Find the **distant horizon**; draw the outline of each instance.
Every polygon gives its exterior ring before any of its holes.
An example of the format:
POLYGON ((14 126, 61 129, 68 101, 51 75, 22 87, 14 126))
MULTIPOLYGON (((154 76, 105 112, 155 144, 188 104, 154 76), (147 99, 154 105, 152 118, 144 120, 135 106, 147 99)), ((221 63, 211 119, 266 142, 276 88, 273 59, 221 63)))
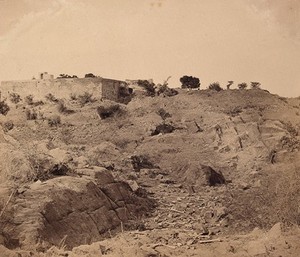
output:
POLYGON ((31 79, 41 69, 53 74, 65 73, 80 76, 90 72, 102 77, 120 80, 131 79, 153 79, 155 83, 163 83, 170 75, 169 86, 180 87, 179 78, 185 75, 199 77, 203 89, 213 82, 219 82, 224 88, 228 80, 234 80, 236 85, 245 81, 248 85, 252 81, 259 81, 263 88, 281 96, 294 97, 300 96, 300 1, 290 0, 233 0, 229 2, 225 0, 142 0, 121 1, 115 0, 1 0, 0 8, 0 81, 31 79))
MULTIPOLYGON (((240 90, 245 90, 252 89, 251 86, 251 82, 255 82, 254 81, 246 82, 247 81, 243 81, 241 82, 232 84, 229 90, 235 90, 233 89, 240 90), (243 82, 247 83, 248 88, 244 89, 238 89, 238 84, 243 83, 243 82)), ((126 80, 152 80, 151 78, 145 79, 147 78, 134 79, 136 78, 117 79, 98 75, 93 73, 96 77, 94 78, 101 78, 122 81, 126 82, 126 80)), ((76 74, 65 74, 68 75, 72 76, 74 75, 78 77, 72 78, 73 77, 67 78, 58 78, 58 76, 63 73, 61 73, 56 76, 54 76, 53 80, 60 79, 82 79, 86 78, 85 76, 86 72, 83 76, 79 76, 76 74)), ((0 80, 0 85, 1 83, 2 82, 17 81, 23 81, 40 80, 44 80, 42 79, 39 79, 34 76, 34 78, 21 79, 15 80, 14 79, 8 80, 0 80)), ((177 89, 181 89, 181 85, 179 79, 178 80, 178 85, 176 86, 168 85, 169 87, 177 89)), ((200 78, 200 85, 199 90, 207 90, 209 85, 209 84, 204 88, 200 78)), ((277 95, 282 96, 282 95, 277 94, 265 88, 261 84, 260 90, 266 90, 273 94, 277 95)), ((221 86, 223 90, 228 90, 226 87, 226 82, 223 86, 220 82, 220 86, 221 86)), ((287 96, 283 96, 283 97, 292 98, 297 98, 298 96, 291 97, 287 96)), ((48 72, 49 75, 55 75, 53 74, 48 72)), ((161 83, 155 83, 156 85, 159 84, 163 84, 161 83)), ((50 79, 44 79, 45 80, 52 80, 50 79)), ((219 81, 215 81, 213 82, 217 82, 219 81)), ((0 91, 1 93, 1 89, 0 87, 0 91)), ((210 84, 213 83, 212 81, 210 84)), ((37 75, 39 74, 38 72, 37 75)))

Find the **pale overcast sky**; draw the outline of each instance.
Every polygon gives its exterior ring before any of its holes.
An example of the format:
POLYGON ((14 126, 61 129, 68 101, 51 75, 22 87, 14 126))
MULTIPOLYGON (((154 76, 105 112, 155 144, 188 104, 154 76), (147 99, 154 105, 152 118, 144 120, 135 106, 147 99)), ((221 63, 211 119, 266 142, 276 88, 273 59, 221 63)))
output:
POLYGON ((0 80, 30 79, 40 71, 47 71, 57 76, 60 73, 82 76, 86 73, 90 72, 103 77, 119 79, 144 79, 153 78, 156 83, 162 82, 171 75, 170 86, 180 86, 179 79, 182 75, 192 75, 200 78, 202 88, 206 88, 210 82, 218 81, 225 87, 227 80, 234 80, 236 84, 241 82, 260 81, 265 89, 283 96, 300 96, 300 0, 295 0, 0 0, 0 80))

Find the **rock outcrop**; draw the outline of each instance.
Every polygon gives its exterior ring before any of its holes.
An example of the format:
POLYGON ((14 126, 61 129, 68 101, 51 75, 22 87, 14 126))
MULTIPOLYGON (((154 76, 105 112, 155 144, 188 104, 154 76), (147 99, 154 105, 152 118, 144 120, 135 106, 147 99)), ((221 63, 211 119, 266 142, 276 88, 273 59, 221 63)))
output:
POLYGON ((38 245, 47 248, 53 245, 60 246, 64 244, 68 249, 79 245, 94 242, 104 237, 107 232, 121 227, 121 224, 129 220, 141 217, 151 209, 151 201, 137 196, 133 193, 128 184, 121 182, 116 182, 108 171, 104 169, 91 169, 90 171, 86 170, 81 171, 82 177, 72 177, 68 176, 58 177, 42 182, 38 181, 30 185, 27 190, 22 191, 16 194, 12 207, 6 211, 12 213, 12 215, 4 228, 4 234, 9 248, 21 247, 25 249, 38 245))

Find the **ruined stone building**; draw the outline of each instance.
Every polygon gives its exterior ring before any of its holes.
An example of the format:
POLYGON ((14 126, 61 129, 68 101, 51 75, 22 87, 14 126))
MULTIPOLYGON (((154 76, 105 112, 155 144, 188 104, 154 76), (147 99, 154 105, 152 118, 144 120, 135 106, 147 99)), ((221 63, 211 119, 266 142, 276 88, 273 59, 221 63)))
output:
POLYGON ((76 95, 81 95, 85 93, 85 92, 92 93, 94 97, 102 99, 106 99, 114 101, 118 101, 120 97, 120 87, 127 87, 126 81, 123 81, 98 77, 92 78, 64 78, 54 79, 54 76, 45 72, 42 73, 40 73, 37 79, 16 81, 2 81, 1 84, 0 90, 2 98, 8 98, 11 93, 15 93, 19 94, 23 99, 30 94, 34 95, 35 99, 43 100, 47 94, 52 93, 55 97, 62 98, 69 98, 71 94, 76 95))

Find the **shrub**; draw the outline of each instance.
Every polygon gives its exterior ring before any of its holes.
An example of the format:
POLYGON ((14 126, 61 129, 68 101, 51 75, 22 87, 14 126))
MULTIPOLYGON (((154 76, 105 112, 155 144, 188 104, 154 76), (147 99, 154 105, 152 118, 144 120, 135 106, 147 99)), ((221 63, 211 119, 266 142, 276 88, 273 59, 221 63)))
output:
POLYGON ((56 103, 59 101, 53 94, 50 93, 46 95, 45 98, 47 100, 51 102, 56 103))
POLYGON ((36 120, 37 118, 37 114, 35 110, 26 109, 25 112, 27 121, 28 120, 36 120))
POLYGON ((62 113, 66 112, 67 108, 62 100, 61 99, 58 103, 57 108, 60 113, 62 113))
POLYGON ((118 104, 114 104, 106 107, 105 106, 101 106, 97 107, 97 112, 100 118, 102 119, 106 119, 106 118, 119 116, 124 112, 118 104))
POLYGON ((284 101, 282 102, 288 103, 288 102, 287 98, 283 97, 279 97, 279 100, 284 101))
POLYGON ((153 82, 146 80, 138 80, 138 85, 146 90, 147 97, 148 96, 155 96, 155 84, 153 82))
POLYGON ((98 76, 96 76, 92 73, 87 73, 86 75, 85 73, 85 78, 94 78, 98 76))
POLYGON ((175 129, 175 127, 169 124, 162 123, 164 124, 158 124, 160 125, 156 126, 155 130, 152 131, 151 136, 157 135, 161 133, 162 134, 172 133, 175 129))
POLYGON ((243 83, 238 84, 238 89, 246 89, 248 87, 247 83, 243 82, 243 83))
POLYGON ((57 126, 61 124, 61 117, 59 115, 55 115, 51 117, 50 117, 47 119, 48 123, 48 124, 50 127, 57 126))
POLYGON ((10 109, 10 108, 6 103, 4 100, 2 101, 0 101, 0 114, 4 115, 5 116, 6 116, 10 109))
POLYGON ((29 95, 25 97, 25 103, 29 105, 33 105, 33 95, 29 95))
POLYGON ((94 100, 92 96, 94 95, 91 93, 85 92, 83 95, 79 95, 77 99, 78 101, 81 105, 82 106, 83 106, 88 103, 91 103, 95 101, 95 98, 94 100))
POLYGON ((157 91, 157 95, 161 95, 170 97, 173 96, 177 95, 178 93, 178 91, 172 88, 170 88, 166 85, 168 84, 164 84, 162 85, 158 84, 157 87, 158 88, 157 91))
POLYGON ((10 93, 9 98, 12 103, 16 104, 20 102, 22 100, 19 94, 15 93, 10 93))
POLYGON ((74 111, 67 108, 63 100, 59 100, 58 103, 57 108, 59 112, 65 114, 69 114, 74 113, 74 111))
POLYGON ((254 89, 260 89, 261 83, 259 82, 251 82, 251 88, 254 89))
POLYGON ((33 99, 34 98, 33 95, 29 95, 25 97, 25 102, 26 104, 36 106, 43 105, 44 103, 45 102, 41 101, 34 102, 33 99))
POLYGON ((139 172, 141 169, 146 168, 150 169, 159 168, 158 166, 154 165, 151 161, 148 156, 144 155, 134 155, 130 157, 131 159, 131 163, 133 167, 133 169, 137 172, 139 172))
POLYGON ((33 156, 29 156, 29 161, 31 166, 35 173, 33 180, 36 181, 36 180, 45 181, 54 178, 58 176, 67 176, 71 171, 71 169, 64 163, 55 163, 50 159, 46 157, 33 156))
POLYGON ((210 84, 208 88, 211 90, 214 90, 218 92, 223 90, 219 83, 220 82, 214 82, 210 84))
POLYGON ((157 114, 164 120, 167 118, 171 117, 171 114, 167 112, 166 111, 165 109, 161 108, 157 111, 157 114))
POLYGON ((226 112, 225 113, 233 117, 234 117, 238 115, 243 111, 241 107, 239 106, 237 106, 232 109, 226 112))
POLYGON ((181 85, 182 83, 181 87, 184 88, 189 88, 187 89, 195 88, 199 88, 200 86, 200 79, 196 77, 190 76, 184 75, 186 76, 181 77, 180 79, 181 85))
POLYGON ((133 91, 131 87, 130 89, 127 85, 121 85, 119 89, 119 102, 127 104, 128 103, 131 101, 133 95, 133 91))
POLYGON ((11 121, 7 121, 3 123, 2 126, 4 131, 7 132, 13 129, 14 125, 15 124, 11 121))
POLYGON ((67 74, 61 74, 56 78, 58 79, 69 78, 73 78, 74 76, 73 74, 73 77, 67 74))
POLYGON ((70 96, 70 100, 74 100, 73 101, 77 100, 77 95, 73 93, 71 93, 70 96))
POLYGON ((228 82, 227 86, 226 86, 229 91, 230 87, 234 82, 235 81, 233 81, 228 81, 228 82))
POLYGON ((288 131, 291 136, 296 137, 298 136, 298 130, 293 126, 291 122, 287 122, 283 124, 285 125, 287 131, 288 131))

